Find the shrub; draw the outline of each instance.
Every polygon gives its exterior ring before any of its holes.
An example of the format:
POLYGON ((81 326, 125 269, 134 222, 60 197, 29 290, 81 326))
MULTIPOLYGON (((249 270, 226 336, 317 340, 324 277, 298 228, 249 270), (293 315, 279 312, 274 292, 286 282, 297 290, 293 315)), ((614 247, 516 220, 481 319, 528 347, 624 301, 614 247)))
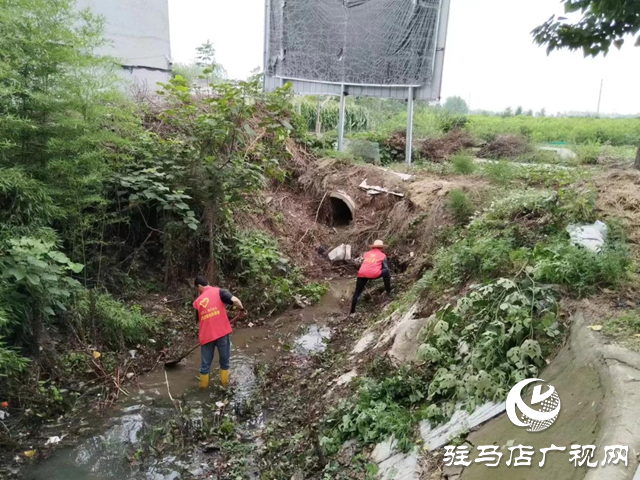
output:
POLYGON ((33 348, 37 348, 40 334, 45 323, 66 310, 65 304, 73 293, 81 288, 80 283, 71 276, 83 270, 83 265, 71 262, 68 257, 57 249, 55 243, 30 237, 24 237, 17 239, 8 239, 7 250, 0 257, 0 307, 8 321, 4 323, 0 317, 0 330, 9 330, 9 334, 15 339, 29 344, 33 348), (15 308, 15 304, 21 304, 19 310, 15 308), (10 309, 6 306, 14 305, 10 309))
POLYGON ((630 257, 626 246, 618 243, 607 243, 602 252, 598 254, 581 247, 570 244, 567 240, 553 242, 550 246, 538 246, 533 253, 533 275, 536 280, 546 283, 563 285, 572 293, 582 296, 593 291, 597 287, 616 287, 623 283, 629 278, 630 257))
POLYGON ((243 287, 243 300, 257 310, 287 307, 296 296, 305 297, 310 301, 317 301, 326 291, 326 286, 315 284, 305 284, 302 275, 298 269, 290 265, 289 261, 281 254, 276 240, 259 230, 244 230, 237 235, 234 256, 238 261, 236 273, 243 287))
POLYGON ((449 192, 449 206, 457 222, 462 224, 467 222, 474 212, 474 205, 465 192, 461 189, 455 189, 449 192))
POLYGON ((506 185, 515 177, 515 169, 511 163, 504 161, 490 161, 483 166, 483 174, 492 182, 501 185, 506 185))
POLYGON ((420 370, 404 367, 398 371, 396 375, 380 380, 364 379, 354 400, 342 402, 331 414, 325 425, 325 435, 322 439, 322 446, 330 453, 335 453, 346 440, 353 438, 358 439, 363 445, 372 445, 386 439, 393 434, 398 441, 398 447, 406 452, 411 446, 413 437, 413 426, 419 419, 414 408, 423 402, 428 388, 427 378, 420 370))
POLYGON ((466 115, 454 113, 443 109, 439 109, 436 114, 437 122, 439 129, 445 134, 455 130, 461 130, 465 128, 469 122, 468 118, 466 115))
POLYGON ((526 378, 537 375, 538 371, 544 364, 543 348, 538 341, 543 338, 556 338, 559 334, 559 327, 556 321, 558 309, 553 290, 536 286, 527 281, 517 282, 502 278, 488 284, 473 287, 470 293, 458 300, 456 306, 448 305, 439 310, 430 320, 421 334, 424 340, 418 351, 418 355, 435 374, 430 383, 427 402, 432 404, 425 412, 428 419, 437 420, 448 417, 457 403, 461 402, 471 411, 477 406, 488 400, 498 401, 505 398, 510 388, 516 383, 526 378))
POLYGON ((473 159, 470 155, 461 153, 455 155, 451 158, 451 162, 453 169, 455 173, 463 175, 467 175, 471 174, 475 172, 477 167, 473 159))
POLYGON ((3 378, 14 376, 24 371, 28 367, 30 360, 21 356, 17 350, 6 346, 6 344, 2 341, 2 337, 0 337, 0 386, 3 382, 3 378))
POLYGON ((514 240, 510 235, 497 232, 487 232, 483 234, 470 235, 451 246, 442 248, 437 252, 434 259, 435 265, 432 275, 433 282, 440 287, 444 288, 461 285, 474 276, 477 280, 490 279, 509 272, 512 264, 510 257, 510 253, 514 246, 514 240))
POLYGON ((77 321, 84 328, 90 331, 94 328, 102 334, 107 345, 115 349, 147 343, 150 335, 157 331, 161 322, 156 318, 143 314, 140 307, 136 305, 129 307, 116 300, 110 294, 84 291, 78 298, 75 314, 80 317, 77 321))
POLYGON ((579 145, 574 148, 578 157, 579 164, 587 165, 594 165, 598 163, 601 154, 602 148, 599 144, 595 143, 590 143, 583 145, 579 145))
POLYGON ((548 164, 562 164, 567 163, 567 160, 562 159, 559 154, 554 151, 550 150, 535 149, 516 158, 517 162, 525 163, 548 164))

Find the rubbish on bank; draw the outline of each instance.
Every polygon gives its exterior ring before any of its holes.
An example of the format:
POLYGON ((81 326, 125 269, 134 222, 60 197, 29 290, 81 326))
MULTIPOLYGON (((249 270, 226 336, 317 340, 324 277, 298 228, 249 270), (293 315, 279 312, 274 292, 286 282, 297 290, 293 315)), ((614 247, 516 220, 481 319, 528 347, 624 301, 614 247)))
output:
POLYGON ((588 225, 569 225, 566 229, 570 236, 572 242, 576 245, 582 246, 595 253, 600 253, 601 250, 607 238, 608 228, 606 224, 600 221, 596 221, 595 223, 588 225))

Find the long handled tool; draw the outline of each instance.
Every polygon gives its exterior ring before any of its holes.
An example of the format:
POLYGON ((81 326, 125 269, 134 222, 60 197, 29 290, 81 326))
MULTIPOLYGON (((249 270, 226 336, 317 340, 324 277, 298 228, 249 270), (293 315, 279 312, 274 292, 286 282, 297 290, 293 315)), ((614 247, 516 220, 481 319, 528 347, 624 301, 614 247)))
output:
MULTIPOLYGON (((200 345, 199 343, 193 347, 188 350, 176 355, 170 359, 164 362, 165 367, 168 366, 174 366, 179 363, 185 358, 195 351, 200 345)), ((232 324, 241 319, 245 318, 246 315, 242 312, 239 312, 231 321, 232 324)))
POLYGON ((182 353, 178 354, 177 354, 172 358, 164 362, 165 367, 168 366, 173 366, 179 363, 185 358, 187 357, 193 352, 201 345, 199 343, 187 351, 183 351, 182 353))

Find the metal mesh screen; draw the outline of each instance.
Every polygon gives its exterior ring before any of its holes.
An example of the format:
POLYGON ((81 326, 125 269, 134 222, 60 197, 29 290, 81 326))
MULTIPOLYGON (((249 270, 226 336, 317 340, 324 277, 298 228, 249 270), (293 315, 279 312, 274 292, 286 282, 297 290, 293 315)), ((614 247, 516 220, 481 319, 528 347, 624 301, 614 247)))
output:
POLYGON ((281 77, 358 85, 424 85, 430 83, 433 75, 437 33, 440 10, 440 0, 271 0, 269 23, 269 37, 266 75, 281 77))

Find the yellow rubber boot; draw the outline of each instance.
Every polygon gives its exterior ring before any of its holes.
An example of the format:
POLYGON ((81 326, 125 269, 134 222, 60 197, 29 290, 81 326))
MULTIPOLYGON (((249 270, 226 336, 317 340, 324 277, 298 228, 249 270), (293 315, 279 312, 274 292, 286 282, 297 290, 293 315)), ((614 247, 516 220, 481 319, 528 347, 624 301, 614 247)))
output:
POLYGON ((209 374, 200 374, 199 381, 199 386, 201 389, 205 389, 208 388, 209 384, 209 378, 210 378, 209 374))
POLYGON ((226 370, 220 370, 220 380, 221 386, 226 389, 229 383, 229 375, 230 371, 228 369, 226 370))

